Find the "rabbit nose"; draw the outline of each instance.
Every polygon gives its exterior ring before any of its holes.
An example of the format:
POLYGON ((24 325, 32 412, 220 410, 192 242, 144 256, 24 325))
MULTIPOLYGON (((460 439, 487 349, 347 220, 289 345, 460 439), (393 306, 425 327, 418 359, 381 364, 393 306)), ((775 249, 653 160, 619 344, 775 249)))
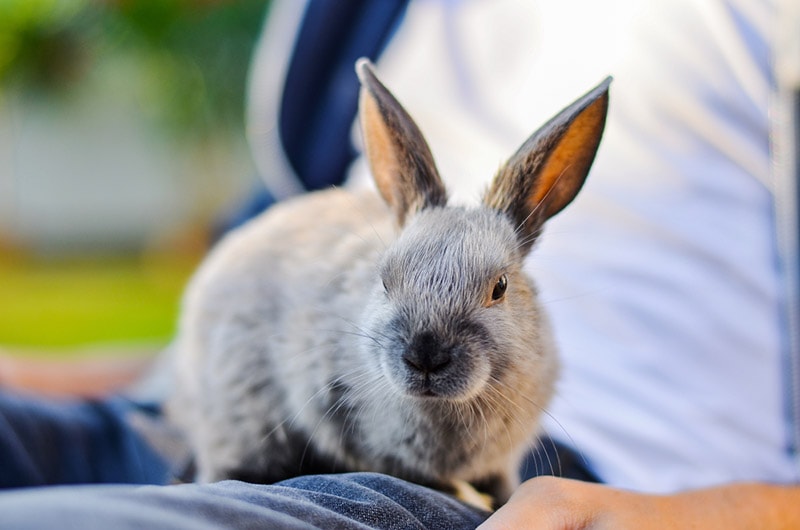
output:
POLYGON ((443 346, 439 340, 430 332, 425 332, 416 335, 403 355, 402 358, 408 367, 416 371, 428 374, 436 372, 447 366, 451 360, 451 348, 443 346))

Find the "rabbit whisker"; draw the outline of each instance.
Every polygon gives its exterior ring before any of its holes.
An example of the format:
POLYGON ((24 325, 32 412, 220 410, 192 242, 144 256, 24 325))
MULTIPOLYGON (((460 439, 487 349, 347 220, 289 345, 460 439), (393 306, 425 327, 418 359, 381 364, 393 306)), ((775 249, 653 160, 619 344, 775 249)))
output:
MULTIPOLYGON (((552 420, 559 428, 567 438, 572 448, 576 448, 579 447, 571 435, 563 425, 547 408, 542 406, 530 397, 526 396, 520 396, 538 409, 543 414, 552 420)), ((584 465, 589 466, 588 460, 587 460, 585 455, 582 451, 578 450, 578 454, 582 460, 584 465)))
MULTIPOLYGON (((317 421, 308 438, 306 445, 300 459, 300 465, 304 462, 309 449, 314 441, 317 433, 321 426, 327 424, 327 420, 344 407, 347 403, 346 395, 338 398, 332 405, 328 407, 321 417, 317 421)), ((312 399, 317 396, 322 392, 331 388, 343 380, 350 382, 354 380, 358 380, 359 376, 365 374, 364 370, 359 369, 343 374, 334 380, 321 387, 312 397, 312 399)), ((339 459, 339 454, 334 457, 339 459)), ((342 425, 343 430, 346 425, 342 425)), ((342 434, 340 430, 340 440, 342 434)))
MULTIPOLYGON (((502 392, 500 388, 496 388, 493 386, 489 386, 490 391, 485 394, 488 401, 492 406, 492 411, 501 411, 504 409, 503 404, 504 402, 515 406, 520 410, 522 417, 527 417, 522 408, 502 392)), ((508 447, 514 447, 514 438, 511 431, 511 426, 503 422, 502 425, 503 430, 508 442, 508 447)), ((516 423, 524 432, 525 426, 516 413, 515 415, 511 416, 511 420, 516 423)), ((499 439, 499 433, 494 437, 499 439)))
POLYGON ((546 203, 547 199, 554 190, 558 188, 558 184, 561 179, 566 173, 571 166, 571 164, 567 164, 561 170, 559 174, 547 190, 544 195, 528 214, 518 225, 515 230, 517 234, 524 229, 525 224, 536 214, 537 214, 540 208, 546 203))
POLYGON ((271 436, 280 428, 288 423, 288 427, 293 427, 296 421, 310 404, 321 394, 337 383, 339 381, 335 380, 321 387, 309 397, 303 405, 292 415, 285 418, 280 422, 271 430, 262 437, 262 442, 266 441, 271 436))

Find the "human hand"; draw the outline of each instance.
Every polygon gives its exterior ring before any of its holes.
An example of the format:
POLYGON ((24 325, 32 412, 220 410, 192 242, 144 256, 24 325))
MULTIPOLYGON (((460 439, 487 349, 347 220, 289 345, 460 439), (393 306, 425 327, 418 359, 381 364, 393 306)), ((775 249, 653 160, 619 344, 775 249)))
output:
POLYGON ((529 480, 519 487, 508 502, 480 526, 478 530, 545 529, 559 530, 576 529, 637 529, 654 527, 671 528, 669 524, 661 524, 660 512, 663 508, 664 498, 660 496, 633 493, 600 485, 572 480, 545 476, 529 480))
POLYGON ((660 529, 713 528, 737 529, 742 528, 800 528, 800 487, 759 484, 732 484, 668 495, 652 495, 621 490, 602 485, 552 477, 537 477, 522 484, 508 502, 479 527, 480 530, 532 529, 539 530, 587 530, 656 528, 660 529))

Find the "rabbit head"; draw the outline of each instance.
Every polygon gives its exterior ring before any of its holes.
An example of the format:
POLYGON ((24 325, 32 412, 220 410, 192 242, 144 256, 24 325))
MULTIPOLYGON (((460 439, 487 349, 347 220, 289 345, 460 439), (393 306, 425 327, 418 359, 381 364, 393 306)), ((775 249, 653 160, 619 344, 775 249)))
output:
MULTIPOLYGON (((386 377, 398 392, 417 397, 437 397, 458 401, 473 399, 491 382, 503 382, 505 371, 518 369, 521 364, 545 364, 547 377, 553 375, 552 362, 541 359, 551 356, 530 280, 522 271, 522 264, 547 219, 563 209, 581 189, 598 147, 606 116, 608 80, 559 114, 527 140, 498 173, 483 198, 480 209, 447 208, 447 194, 424 137, 404 109, 375 76, 367 60, 356 65, 362 84, 360 115, 367 157, 377 186, 402 231, 378 264, 379 296, 369 309, 371 328, 380 339, 372 344, 386 377)), ((544 393, 552 386, 546 382, 544 393)))

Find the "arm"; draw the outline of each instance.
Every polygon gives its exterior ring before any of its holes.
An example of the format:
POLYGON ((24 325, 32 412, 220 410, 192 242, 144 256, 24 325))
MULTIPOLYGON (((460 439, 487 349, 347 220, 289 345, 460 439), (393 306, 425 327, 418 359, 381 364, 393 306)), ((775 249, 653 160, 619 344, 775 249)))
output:
POLYGON ((109 357, 97 356, 85 358, 58 360, 49 359, 45 360, 11 356, 0 352, 0 387, 20 391, 32 392, 43 396, 60 397, 74 396, 97 397, 108 395, 128 386, 144 374, 153 361, 152 354, 132 357, 109 357))
POLYGON ((780 529, 800 528, 800 486, 780 486, 751 483, 739 483, 683 492, 671 495, 654 495, 629 492, 605 486, 551 477, 540 477, 528 481, 519 488, 507 504, 495 513, 479 529, 488 530, 527 528, 534 529, 578 529, 703 528, 723 528, 727 529, 762 528, 780 529))

